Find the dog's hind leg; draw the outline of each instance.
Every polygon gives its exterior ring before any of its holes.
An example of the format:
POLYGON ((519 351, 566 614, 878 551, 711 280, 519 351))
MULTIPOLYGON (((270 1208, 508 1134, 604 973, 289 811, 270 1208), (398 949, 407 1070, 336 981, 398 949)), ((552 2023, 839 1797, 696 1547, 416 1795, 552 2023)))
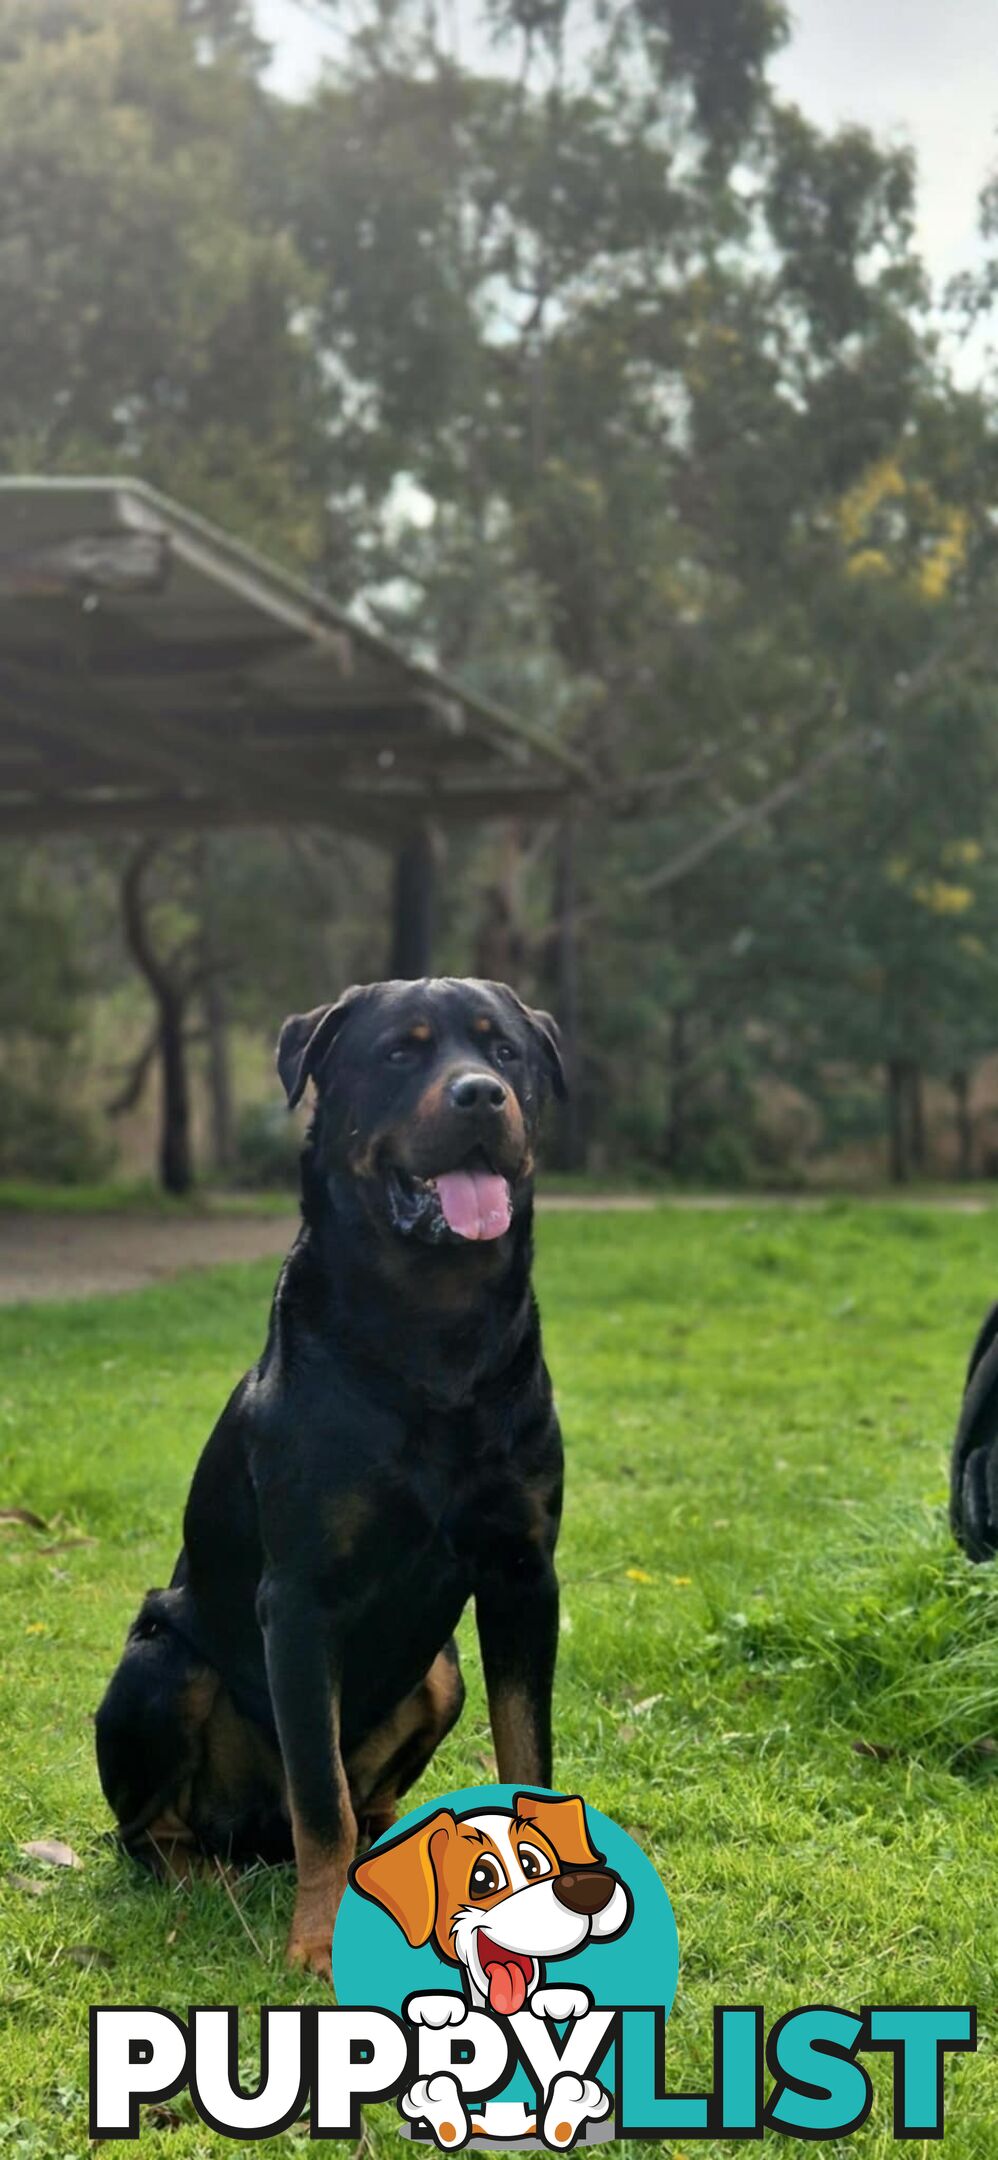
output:
POLYGON ((466 1696, 455 1643, 451 1640, 443 1647, 421 1683, 366 1740, 348 1762, 347 1769, 358 1822, 358 1845, 371 1844, 392 1826, 399 1799, 423 1773, 436 1750, 458 1718, 466 1696))
POLYGON ((235 1708, 217 1672, 197 1655, 169 1624, 170 1593, 153 1592, 147 1597, 95 1719, 98 1765, 103 1791, 119 1823, 122 1846, 153 1873, 175 1882, 200 1871, 201 1859, 290 1859, 291 1843, 277 1743, 235 1708))

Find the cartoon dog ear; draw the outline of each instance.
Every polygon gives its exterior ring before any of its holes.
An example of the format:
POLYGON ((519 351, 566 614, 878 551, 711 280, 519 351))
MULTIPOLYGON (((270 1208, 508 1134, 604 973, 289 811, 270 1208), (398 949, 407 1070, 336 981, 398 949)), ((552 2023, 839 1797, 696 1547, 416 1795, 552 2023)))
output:
POLYGON ((354 1888, 388 1912, 414 1948, 429 1942, 437 1916, 438 1886, 435 1862, 457 1828, 453 1812, 443 1809, 397 1840, 377 1847, 352 1865, 348 1874, 354 1888))
POLYGON ((569 1868, 599 1864, 606 1856, 594 1849, 590 1839, 584 1803, 578 1796, 559 1799, 519 1792, 514 1796, 513 1807, 517 1816, 534 1825, 545 1835, 560 1859, 569 1868))
POLYGON ((317 1007, 307 1014, 289 1016, 284 1022, 279 1035, 276 1056, 277 1071, 287 1094, 289 1108, 297 1107, 309 1078, 316 1079, 323 1060, 352 1006, 364 994, 361 986, 353 986, 344 992, 335 1004, 317 1007))

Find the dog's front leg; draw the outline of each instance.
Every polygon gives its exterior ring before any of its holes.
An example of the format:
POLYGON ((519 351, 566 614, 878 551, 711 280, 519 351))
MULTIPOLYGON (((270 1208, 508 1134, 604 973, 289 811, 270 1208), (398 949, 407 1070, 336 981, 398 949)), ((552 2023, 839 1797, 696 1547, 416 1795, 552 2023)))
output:
POLYGON ((326 1615, 299 1585, 282 1575, 266 1577, 260 1593, 259 1610, 265 1641, 267 1673, 287 1783, 297 1870, 297 1897, 287 1951, 288 1961, 330 1980, 333 1924, 356 1846, 357 1829, 339 1745, 339 1669, 326 1615))
POLYGON ((552 1698, 558 1634, 558 1584, 552 1560, 532 1543, 494 1557, 482 1566, 476 1588, 476 1612, 499 1780, 504 1783, 550 1786, 552 1778, 552 1698))

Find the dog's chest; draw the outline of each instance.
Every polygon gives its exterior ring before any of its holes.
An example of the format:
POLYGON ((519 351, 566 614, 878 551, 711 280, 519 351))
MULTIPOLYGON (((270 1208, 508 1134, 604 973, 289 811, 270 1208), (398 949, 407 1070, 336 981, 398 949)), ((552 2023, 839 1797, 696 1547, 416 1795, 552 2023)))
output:
POLYGON ((522 1531, 527 1505, 521 1482, 505 1452, 462 1419, 428 1411, 404 1427, 395 1446, 370 1466, 364 1479, 329 1494, 323 1504, 326 1552, 342 1586, 347 1576, 361 1596, 389 1577, 397 1584, 405 1578, 429 1580, 466 1575, 489 1545, 522 1531))

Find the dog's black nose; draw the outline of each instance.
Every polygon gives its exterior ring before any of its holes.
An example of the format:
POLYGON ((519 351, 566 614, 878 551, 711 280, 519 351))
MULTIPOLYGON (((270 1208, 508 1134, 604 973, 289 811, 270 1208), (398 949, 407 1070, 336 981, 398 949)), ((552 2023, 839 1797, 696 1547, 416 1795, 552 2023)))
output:
POLYGON ((455 1108, 464 1111, 486 1110, 497 1111, 503 1108, 507 1100, 507 1090, 503 1082, 492 1073, 484 1072, 467 1072, 453 1079, 449 1090, 451 1101, 455 1108))
POLYGON ((579 1915, 590 1915, 604 1910, 612 1898, 617 1879, 608 1872, 593 1868, 577 1872, 564 1872, 554 1878, 552 1886, 556 1899, 570 1911, 579 1915))

